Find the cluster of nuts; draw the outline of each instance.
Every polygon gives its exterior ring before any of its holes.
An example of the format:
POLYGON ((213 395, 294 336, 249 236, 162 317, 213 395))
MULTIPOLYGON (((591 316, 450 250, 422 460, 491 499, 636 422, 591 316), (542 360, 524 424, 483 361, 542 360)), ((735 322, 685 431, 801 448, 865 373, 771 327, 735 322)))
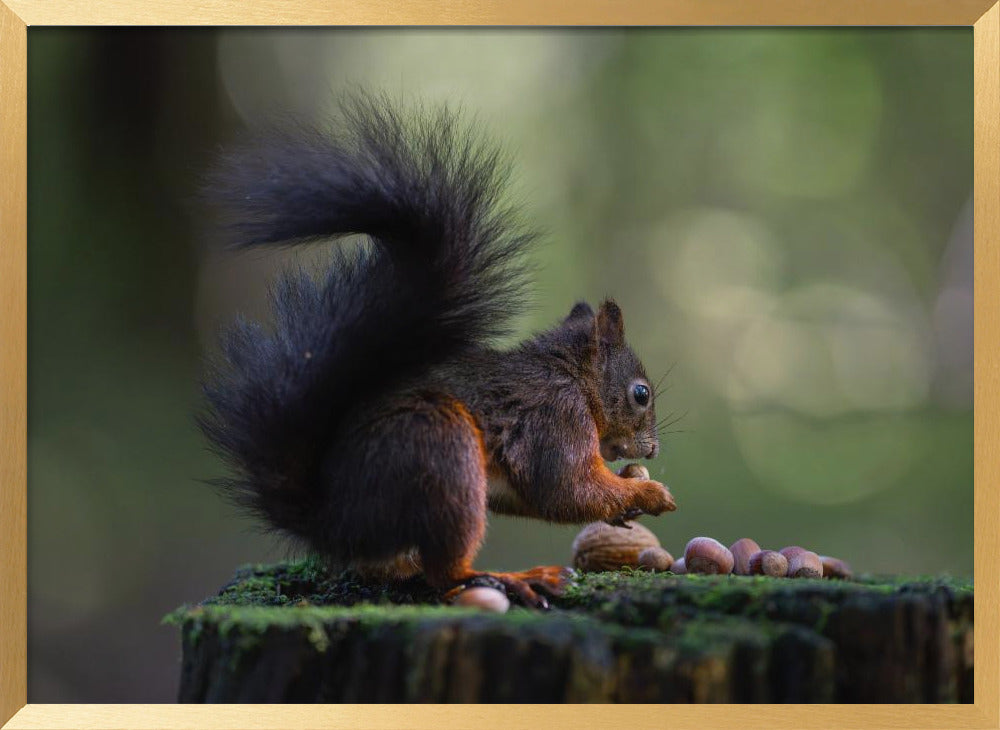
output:
MULTIPOLYGON (((751 538, 742 538, 728 547, 711 537, 695 537, 687 543, 682 557, 677 560, 661 546, 655 534, 638 523, 627 523, 627 527, 616 527, 603 522, 595 522, 584 527, 573 542, 574 567, 585 572, 611 571, 626 567, 640 568, 655 572, 712 574, 763 575, 774 577, 850 579, 853 573, 847 563, 832 557, 822 556, 798 546, 785 547, 778 551, 764 550, 751 538)), ((508 610, 510 603, 503 591, 483 586, 473 586, 462 591, 452 600, 455 605, 476 607, 486 611, 502 613, 508 610)))
POLYGON ((640 525, 631 522, 628 528, 616 527, 598 521, 586 526, 577 536, 573 543, 574 567, 587 572, 615 570, 625 567, 641 568, 657 572, 714 574, 759 575, 800 578, 850 578, 853 572, 846 563, 835 558, 823 556, 797 546, 785 547, 778 551, 764 550, 751 538, 742 538, 729 547, 710 537, 695 537, 687 543, 683 556, 677 560, 662 547, 654 534, 640 525))

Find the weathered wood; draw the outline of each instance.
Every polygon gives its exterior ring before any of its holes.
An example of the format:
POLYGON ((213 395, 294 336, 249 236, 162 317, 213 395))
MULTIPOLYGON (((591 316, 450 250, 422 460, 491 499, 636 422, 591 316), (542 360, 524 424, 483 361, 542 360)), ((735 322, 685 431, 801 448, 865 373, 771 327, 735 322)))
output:
POLYGON ((972 702, 972 584, 935 578, 840 581, 774 579, 765 577, 656 575, 628 572, 581 575, 545 614, 515 607, 504 616, 439 605, 440 595, 418 579, 396 584, 363 583, 350 573, 328 577, 315 561, 245 568, 216 596, 195 607, 182 607, 169 618, 181 627, 183 654, 180 701, 191 702, 972 702))

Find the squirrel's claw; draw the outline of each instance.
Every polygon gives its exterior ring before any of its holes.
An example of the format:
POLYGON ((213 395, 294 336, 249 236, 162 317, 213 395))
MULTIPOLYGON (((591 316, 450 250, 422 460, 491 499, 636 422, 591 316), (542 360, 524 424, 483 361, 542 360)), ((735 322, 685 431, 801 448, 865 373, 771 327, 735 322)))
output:
POLYGON ((543 610, 551 608, 542 592, 557 597, 562 591, 563 584, 569 579, 570 575, 566 568, 558 566, 546 566, 516 573, 476 573, 446 593, 443 600, 450 602, 465 588, 479 585, 501 590, 527 607, 543 610))
POLYGON ((632 526, 627 522, 644 514, 643 510, 636 508, 629 508, 622 513, 606 521, 606 523, 613 526, 622 527, 626 529, 632 529, 632 526))
POLYGON ((503 582, 508 591, 514 593, 521 602, 526 606, 541 610, 548 610, 550 606, 546 598, 538 593, 530 586, 526 582, 515 579, 503 580, 503 582))

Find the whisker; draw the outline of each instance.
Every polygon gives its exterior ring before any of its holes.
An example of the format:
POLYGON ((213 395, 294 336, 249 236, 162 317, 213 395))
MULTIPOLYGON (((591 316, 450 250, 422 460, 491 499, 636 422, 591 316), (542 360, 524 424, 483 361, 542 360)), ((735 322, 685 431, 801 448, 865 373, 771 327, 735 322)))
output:
POLYGON ((655 425, 656 429, 660 427, 670 418, 674 415, 675 411, 671 411, 661 418, 655 425))
POLYGON ((669 435, 686 433, 690 433, 694 432, 693 429, 682 429, 680 430, 673 430, 661 432, 658 432, 658 437, 664 437, 669 435))
POLYGON ((653 401, 655 405, 656 400, 661 394, 669 391, 673 386, 673 384, 670 384, 663 388, 662 392, 654 389, 653 394, 653 401))
POLYGON ((661 376, 653 388, 654 392, 658 390, 660 385, 670 374, 673 370, 677 363, 675 360, 668 368, 666 372, 661 376))
MULTIPOLYGON (((671 411, 658 421, 658 425, 663 423, 675 415, 677 411, 671 411)), ((677 420, 684 418, 688 414, 689 410, 685 410, 683 413, 677 416, 677 420)))
POLYGON ((656 424, 656 429, 659 430, 663 428, 667 428, 672 425, 676 424, 688 415, 689 411, 685 410, 686 411, 670 421, 669 419, 674 415, 673 411, 668 414, 656 424))

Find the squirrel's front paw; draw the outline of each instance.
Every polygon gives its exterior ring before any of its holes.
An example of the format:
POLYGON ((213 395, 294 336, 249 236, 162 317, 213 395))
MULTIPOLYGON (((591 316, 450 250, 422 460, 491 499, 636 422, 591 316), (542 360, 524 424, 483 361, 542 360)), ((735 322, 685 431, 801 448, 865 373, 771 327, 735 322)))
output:
POLYGON ((656 481, 647 480, 638 485, 635 507, 639 509, 644 513, 652 515, 658 515, 664 512, 676 510, 676 505, 673 497, 666 486, 656 481))
POLYGON ((636 484, 632 499, 632 506, 620 513, 605 521, 610 525, 631 528, 628 522, 643 514, 658 515, 664 512, 676 510, 676 505, 672 496, 668 489, 662 484, 653 480, 645 479, 636 484))

